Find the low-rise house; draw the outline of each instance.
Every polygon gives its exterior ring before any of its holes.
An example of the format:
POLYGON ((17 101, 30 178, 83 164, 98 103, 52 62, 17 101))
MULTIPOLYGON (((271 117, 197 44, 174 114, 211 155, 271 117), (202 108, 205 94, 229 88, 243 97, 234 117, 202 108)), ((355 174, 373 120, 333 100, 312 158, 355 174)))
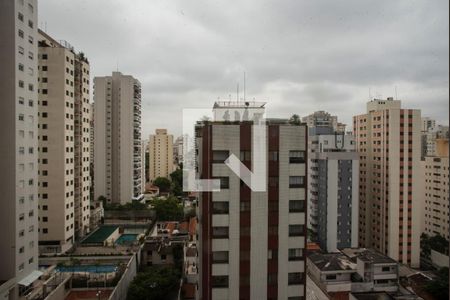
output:
POLYGON ((162 266, 174 265, 173 246, 171 242, 167 240, 157 239, 151 239, 145 241, 143 248, 141 252, 141 264, 144 266, 151 266, 155 265, 162 266))

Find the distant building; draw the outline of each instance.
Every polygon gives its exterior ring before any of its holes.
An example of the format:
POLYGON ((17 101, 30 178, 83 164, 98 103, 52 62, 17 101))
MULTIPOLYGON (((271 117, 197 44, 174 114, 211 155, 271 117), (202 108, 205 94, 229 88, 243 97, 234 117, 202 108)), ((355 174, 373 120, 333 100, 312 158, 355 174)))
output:
POLYGON ((212 121, 199 123, 196 128, 199 168, 199 179, 220 179, 220 192, 201 192, 199 196, 199 257, 200 287, 199 291, 201 299, 303 299, 306 295, 305 251, 306 245, 306 162, 307 158, 306 145, 307 133, 305 124, 294 125, 285 120, 266 120, 267 134, 265 141, 269 149, 252 149, 252 120, 260 118, 264 110, 264 103, 256 102, 216 102, 212 113, 217 117, 212 121), (233 153, 244 165, 250 166, 253 157, 258 150, 263 150, 265 154, 264 163, 268 164, 267 181, 267 192, 253 192, 224 162, 233 153), (229 122, 233 116, 238 120, 246 120, 246 122, 229 122), (216 118, 223 115, 223 119, 216 118))
POLYGON ((309 217, 310 227, 315 234, 315 238, 323 250, 332 252, 342 248, 358 246, 359 185, 359 155, 355 150, 354 136, 336 132, 330 127, 313 127, 309 129, 308 148, 309 152, 308 181, 309 187, 308 191, 309 217))
POLYGON ((40 160, 39 169, 39 203, 40 207, 39 214, 39 247, 41 252, 49 252, 58 253, 65 252, 71 248, 77 239, 84 237, 90 230, 90 116, 90 103, 89 87, 90 83, 89 62, 83 54, 77 54, 72 46, 63 40, 59 42, 43 32, 39 30, 39 76, 40 80, 39 89, 39 156, 40 160))
POLYGON ((338 132, 342 133, 346 131, 345 130, 346 125, 342 123, 338 122, 338 120, 337 116, 333 116, 329 113, 324 111, 317 111, 307 116, 303 117, 302 120, 308 127, 309 128, 332 128, 334 132, 338 132))
POLYGON ((166 129, 156 129, 154 134, 150 135, 149 144, 149 176, 150 182, 153 182, 156 178, 161 177, 169 178, 171 173, 174 171, 173 150, 173 135, 168 134, 166 129))
POLYGON ((448 212, 449 206, 449 139, 436 139, 436 146, 435 155, 431 156, 425 156, 422 162, 422 172, 423 170, 422 183, 424 184, 424 188, 422 192, 422 196, 424 200, 424 205, 422 231, 428 235, 433 236, 438 234, 450 241, 449 230, 449 216, 448 212))
POLYGON ((353 117, 353 131, 360 156, 360 188, 359 245, 372 248, 400 262, 415 267, 419 267, 422 203, 421 168, 420 164, 421 148, 421 110, 401 108, 401 101, 389 98, 385 100, 376 99, 367 103, 367 113, 353 117))
POLYGON ((109 202, 124 204, 133 200, 142 200, 145 180, 142 176, 142 166, 141 123, 141 85, 139 81, 131 76, 113 71, 112 76, 98 77, 94 78, 94 118, 95 122, 94 143, 94 196, 97 200, 101 195, 109 202))
POLYGON ((436 156, 436 139, 449 139, 449 127, 441 125, 436 125, 436 121, 431 119, 427 117, 428 118, 422 118, 422 125, 421 138, 422 148, 421 157, 430 156, 436 156))
POLYGON ((1 39, 0 58, 0 135, 2 140, 0 148, 0 168, 2 172, 2 178, 0 182, 1 199, 0 204, 0 226, 2 230, 0 246, 0 298, 14 300, 27 294, 34 282, 43 273, 38 270, 38 91, 38 1, 34 0, 25 1, 1 0, 0 5, 0 33, 1 39))
POLYGON ((183 136, 179 136, 175 141, 173 147, 174 158, 174 162, 176 165, 180 165, 183 161, 183 136))

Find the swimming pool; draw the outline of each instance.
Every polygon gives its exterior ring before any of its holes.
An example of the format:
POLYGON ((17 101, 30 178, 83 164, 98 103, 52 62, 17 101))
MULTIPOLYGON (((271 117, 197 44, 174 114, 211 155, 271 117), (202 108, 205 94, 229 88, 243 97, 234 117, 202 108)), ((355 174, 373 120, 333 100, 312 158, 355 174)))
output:
POLYGON ((118 244, 120 245, 133 243, 136 239, 138 235, 136 234, 123 234, 116 240, 116 244, 118 244))
POLYGON ((99 273, 109 273, 116 272, 117 268, 117 266, 113 265, 97 265, 99 266, 93 265, 81 265, 79 266, 65 266, 57 267, 56 270, 60 272, 78 272, 99 273))

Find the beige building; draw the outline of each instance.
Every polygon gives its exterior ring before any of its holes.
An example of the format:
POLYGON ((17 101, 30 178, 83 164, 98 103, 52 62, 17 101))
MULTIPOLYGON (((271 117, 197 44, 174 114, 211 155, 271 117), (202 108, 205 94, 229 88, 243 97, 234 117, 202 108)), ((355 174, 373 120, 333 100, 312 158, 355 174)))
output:
POLYGON ((104 195, 108 202, 123 203, 143 199, 144 178, 142 178, 142 166, 141 145, 141 87, 140 82, 131 76, 122 74, 114 71, 111 76, 99 77, 94 78, 94 118, 95 122, 94 143, 94 194, 95 200, 104 195))
POLYGON ((164 177, 169 178, 174 169, 173 156, 173 135, 167 134, 167 129, 156 129, 154 134, 150 135, 149 144, 149 176, 150 182, 159 177, 164 177))
POLYGON ((401 109, 401 101, 389 98, 385 100, 374 100, 367 103, 367 113, 353 117, 353 130, 356 140, 357 150, 360 154, 360 222, 359 227, 360 231, 359 242, 362 247, 373 248, 390 257, 400 262, 416 267, 419 263, 422 200, 421 171, 420 161, 421 149, 421 110, 401 109))
POLYGON ((89 190, 90 186, 89 169, 89 128, 90 124, 89 85, 89 64, 84 55, 76 54, 73 48, 66 42, 56 40, 39 30, 39 130, 39 156, 40 160, 39 169, 39 190, 40 198, 39 225, 40 229, 39 244, 41 252, 65 252, 71 248, 76 239, 84 236, 89 230, 89 217, 90 201, 89 190))
POLYGON ((449 217, 448 213, 449 209, 449 151, 449 139, 436 139, 436 156, 425 156, 422 162, 423 177, 424 183, 423 197, 425 200, 424 204, 425 206, 424 211, 422 232, 423 232, 431 236, 439 234, 449 240, 449 217))
POLYGON ((38 267, 38 65, 37 0, 1 0, 0 5, 0 37, 0 135, 2 139, 0 150, 0 168, 2 172, 0 183, 1 198, 0 203, 0 228, 2 229, 0 245, 0 299, 17 299, 26 294, 32 284, 42 273, 37 271, 38 267))

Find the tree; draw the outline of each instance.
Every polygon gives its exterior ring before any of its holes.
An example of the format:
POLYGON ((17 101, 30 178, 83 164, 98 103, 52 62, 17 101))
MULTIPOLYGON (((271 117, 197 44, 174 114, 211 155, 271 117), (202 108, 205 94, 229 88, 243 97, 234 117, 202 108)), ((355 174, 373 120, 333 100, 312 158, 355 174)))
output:
POLYGON ((433 280, 426 284, 425 289, 428 293, 429 293, 436 299, 449 299, 449 268, 447 267, 446 267, 439 269, 437 279, 433 280))
POLYGON ((300 122, 300 119, 299 115, 295 114, 293 114, 289 120, 289 123, 294 125, 298 125, 302 122, 300 122))
POLYGON ((196 209, 194 208, 192 208, 188 210, 185 214, 185 218, 188 222, 192 217, 196 217, 196 209))
POLYGON ((169 299, 171 294, 178 290, 179 280, 179 272, 175 269, 166 267, 162 268, 152 267, 145 271, 137 274, 137 275, 131 283, 128 291, 127 300, 160 300, 169 299))
POLYGON ((152 183, 160 189, 160 192, 168 192, 170 191, 171 183, 169 179, 164 177, 157 177, 152 183))
POLYGON ((152 204, 156 214, 156 218, 161 221, 179 221, 183 220, 183 208, 180 202, 172 196, 165 200, 157 198, 150 203, 152 204))
POLYGON ((183 193, 183 172, 181 167, 170 174, 171 182, 172 180, 171 189, 171 193, 176 196, 181 196, 183 193))

